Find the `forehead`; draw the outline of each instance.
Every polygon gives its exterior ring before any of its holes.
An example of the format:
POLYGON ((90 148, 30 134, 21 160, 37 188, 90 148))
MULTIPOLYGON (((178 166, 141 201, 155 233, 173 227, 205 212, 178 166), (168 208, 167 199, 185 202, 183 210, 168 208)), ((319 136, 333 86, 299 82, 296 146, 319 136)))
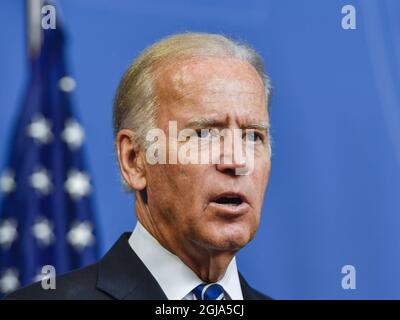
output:
POLYGON ((183 120, 198 116, 217 116, 225 118, 230 116, 234 117, 247 118, 254 120, 267 117, 265 92, 263 83, 255 68, 245 61, 231 58, 196 57, 169 65, 161 70, 155 85, 156 94, 159 104, 159 116, 169 120, 183 120))

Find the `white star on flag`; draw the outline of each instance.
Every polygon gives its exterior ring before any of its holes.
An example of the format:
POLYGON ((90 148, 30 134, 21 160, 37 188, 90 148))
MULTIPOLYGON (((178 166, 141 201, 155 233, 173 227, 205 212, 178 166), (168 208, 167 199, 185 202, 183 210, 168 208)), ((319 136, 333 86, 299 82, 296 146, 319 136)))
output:
POLYGON ((75 81, 72 77, 68 76, 63 76, 59 81, 59 87, 62 91, 66 92, 70 92, 74 90, 76 85, 76 83, 75 81))
POLYGON ((40 115, 39 116, 35 116, 32 122, 27 128, 27 132, 30 137, 42 144, 46 144, 51 142, 53 138, 53 135, 51 129, 51 125, 52 127, 51 121, 47 120, 47 119, 40 115))
POLYGON ((51 191, 53 187, 50 177, 49 173, 46 169, 42 168, 34 172, 30 177, 30 183, 32 187, 38 191, 43 195, 48 195, 51 191))
POLYGON ((90 184, 88 175, 86 173, 75 170, 71 170, 68 175, 67 181, 66 181, 64 186, 66 191, 67 191, 71 198, 75 199, 73 200, 78 200, 83 197, 89 194, 91 190, 91 186, 90 184))
POLYGON ((7 249, 11 247, 12 243, 18 238, 17 226, 17 222, 13 219, 8 219, 3 221, 0 225, 0 245, 3 249, 7 249))
POLYGON ((72 119, 68 119, 65 124, 65 127, 62 133, 62 138, 67 144, 69 148, 73 151, 79 148, 82 144, 84 140, 84 132, 82 128, 78 122, 72 119))
POLYGON ((34 236, 41 246, 48 246, 54 242, 54 238, 53 227, 49 220, 43 217, 42 217, 37 220, 37 222, 33 225, 31 230, 34 236))
POLYGON ((18 273, 15 269, 9 268, 4 271, 0 279, 0 291, 4 294, 6 294, 15 291, 20 285, 18 277, 18 273))
POLYGON ((16 187, 15 177, 15 173, 11 170, 5 170, 1 176, 0 179, 0 191, 7 194, 8 193, 10 193, 14 191, 16 187))
POLYGON ((76 222, 68 233, 67 235, 67 239, 70 244, 78 250, 81 250, 90 245, 93 244, 94 240, 94 236, 92 232, 93 228, 91 224, 90 223, 86 221, 87 222, 76 222))

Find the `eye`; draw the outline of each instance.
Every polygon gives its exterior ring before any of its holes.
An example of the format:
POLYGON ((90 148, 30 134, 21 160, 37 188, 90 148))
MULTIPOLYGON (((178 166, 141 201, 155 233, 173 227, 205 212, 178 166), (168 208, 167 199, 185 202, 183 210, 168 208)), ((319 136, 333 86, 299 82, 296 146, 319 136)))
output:
POLYGON ((210 130, 208 129, 206 129, 202 128, 204 129, 199 129, 195 130, 196 134, 198 138, 208 138, 210 135, 210 130))
POLYGON ((246 132, 245 137, 246 141, 252 143, 259 143, 263 142, 263 138, 264 138, 260 133, 256 132, 252 131, 254 132, 246 132))
POLYGON ((217 129, 211 128, 202 128, 204 129, 199 129, 195 130, 196 134, 197 137, 201 139, 206 139, 215 138, 219 137, 219 132, 217 129))

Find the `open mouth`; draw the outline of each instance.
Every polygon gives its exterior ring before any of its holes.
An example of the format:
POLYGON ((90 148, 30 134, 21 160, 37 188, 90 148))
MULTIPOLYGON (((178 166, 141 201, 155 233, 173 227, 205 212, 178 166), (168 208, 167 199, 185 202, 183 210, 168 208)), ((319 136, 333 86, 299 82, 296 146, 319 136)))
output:
POLYGON ((238 206, 243 203, 243 200, 238 196, 223 196, 219 197, 212 202, 225 205, 238 206))
POLYGON ((241 205, 244 205, 248 203, 247 199, 246 198, 243 194, 234 192, 224 192, 212 198, 211 202, 220 206, 233 207, 241 207, 241 205))
POLYGON ((233 192, 225 192, 214 196, 211 200, 209 204, 216 214, 218 216, 226 218, 234 218, 241 217, 249 211, 250 207, 249 202, 245 195, 241 193, 233 192))

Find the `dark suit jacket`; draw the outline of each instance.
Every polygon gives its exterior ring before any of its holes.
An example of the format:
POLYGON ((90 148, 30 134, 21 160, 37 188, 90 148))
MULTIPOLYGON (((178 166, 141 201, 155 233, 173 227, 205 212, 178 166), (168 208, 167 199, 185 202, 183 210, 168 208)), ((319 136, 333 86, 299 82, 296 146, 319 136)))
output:
MULTIPOLYGON (((128 242, 130 233, 124 233, 109 251, 99 262, 81 269, 76 270, 60 276, 56 278, 56 289, 52 290, 47 290, 43 289, 40 282, 30 285, 15 292, 6 297, 6 299, 28 300, 37 299, 41 300, 54 299, 64 299, 107 300, 111 299, 132 300, 163 300, 167 298, 158 283, 132 249, 128 242)), ((264 300, 271 298, 250 287, 241 275, 239 274, 242 291, 245 300, 264 300)))

